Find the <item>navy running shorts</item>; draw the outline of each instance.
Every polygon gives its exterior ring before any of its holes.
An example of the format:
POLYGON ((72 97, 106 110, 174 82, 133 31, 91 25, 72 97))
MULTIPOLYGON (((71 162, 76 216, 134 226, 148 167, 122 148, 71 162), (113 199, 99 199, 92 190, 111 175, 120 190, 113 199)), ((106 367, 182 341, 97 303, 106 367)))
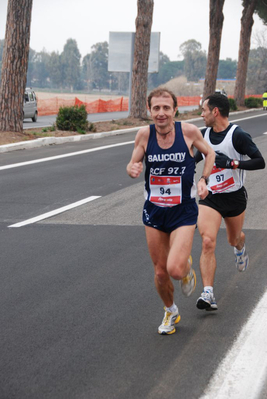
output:
POLYGON ((219 212, 223 218, 228 217, 234 217, 239 215, 245 211, 247 204, 248 199, 247 194, 245 187, 243 187, 235 192, 212 194, 210 191, 208 195, 204 200, 199 199, 199 205, 204 205, 212 208, 219 212))
POLYGON ((160 207, 146 200, 144 205, 143 212, 143 221, 144 225, 154 228, 167 233, 170 233, 181 226, 194 225, 196 224, 198 215, 198 207, 194 199, 190 202, 185 204, 181 204, 171 207, 160 207))

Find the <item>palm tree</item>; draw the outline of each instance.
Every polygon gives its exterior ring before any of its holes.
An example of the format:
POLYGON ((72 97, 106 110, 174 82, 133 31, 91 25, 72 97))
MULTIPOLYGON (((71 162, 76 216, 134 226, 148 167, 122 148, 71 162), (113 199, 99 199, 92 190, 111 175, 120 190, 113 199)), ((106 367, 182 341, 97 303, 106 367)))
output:
POLYGON ((132 86, 131 103, 130 116, 136 118, 141 118, 145 119, 147 116, 146 102, 147 92, 148 66, 150 47, 151 25, 152 27, 154 0, 138 0, 137 5, 138 11, 136 21, 136 28, 134 50, 134 55, 132 75, 132 86))
POLYGON ((32 0, 9 0, 8 3, 5 42, 3 51, 0 94, 0 131, 23 132, 23 102, 27 76, 29 48, 32 5, 32 0))
POLYGON ((223 12, 224 0, 210 0, 210 4, 209 25, 210 28, 209 33, 209 43, 207 63, 204 85, 203 94, 203 100, 209 95, 214 93, 216 88, 216 83, 219 61, 220 50, 222 30, 224 18, 223 12))

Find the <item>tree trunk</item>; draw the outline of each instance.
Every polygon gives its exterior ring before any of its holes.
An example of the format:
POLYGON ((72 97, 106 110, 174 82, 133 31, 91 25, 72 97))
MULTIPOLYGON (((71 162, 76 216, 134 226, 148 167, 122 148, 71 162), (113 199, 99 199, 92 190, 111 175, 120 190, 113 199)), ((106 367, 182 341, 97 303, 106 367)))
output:
POLYGON ((239 45, 239 49, 237 69, 235 88, 234 93, 234 97, 238 106, 241 106, 245 104, 246 76, 247 78, 248 61, 249 57, 250 45, 251 36, 253 24, 254 23, 253 16, 256 6, 257 0, 245 0, 243 3, 244 8, 243 9, 241 21, 241 28, 239 45))
POLYGON ((0 92, 0 132, 4 131, 23 132, 23 108, 24 94, 26 85, 30 35, 30 30, 32 6, 32 0, 9 0, 8 3, 6 29, 5 40, 3 52, 1 81, 0 92))
POLYGON ((206 70, 204 86, 203 93, 203 101, 209 95, 213 94, 215 92, 216 86, 217 75, 219 62, 221 39, 224 17, 223 12, 224 0, 210 0, 209 28, 209 44, 206 70))
POLYGON ((148 64, 150 49, 150 43, 151 29, 153 17, 153 12, 154 0, 137 0, 138 11, 136 21, 136 28, 134 50, 134 56, 132 76, 132 86, 131 103, 130 116, 136 118, 147 118, 147 110, 146 106, 147 92, 148 64))

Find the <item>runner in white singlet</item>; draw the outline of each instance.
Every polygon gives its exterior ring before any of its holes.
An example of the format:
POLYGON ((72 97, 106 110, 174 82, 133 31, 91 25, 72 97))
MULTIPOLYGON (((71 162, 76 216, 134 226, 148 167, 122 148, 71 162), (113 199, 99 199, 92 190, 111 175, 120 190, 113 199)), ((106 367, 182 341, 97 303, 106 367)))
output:
MULTIPOLYGON (((229 102, 226 96, 221 94, 215 94, 210 96, 204 101, 201 114, 207 127, 202 131, 204 138, 216 153, 216 159, 209 180, 208 187, 209 193, 207 197, 199 200, 199 207, 198 228, 202 238, 202 251, 200 259, 200 268, 204 289, 196 304, 199 309, 214 310, 218 309, 213 290, 216 266, 215 251, 217 236, 223 217, 224 218, 229 244, 234 247, 236 269, 241 272, 247 269, 249 260, 245 245, 245 235, 242 229, 244 221, 247 202, 247 194, 244 186, 246 170, 253 170, 265 168, 265 162, 260 152, 248 133, 244 132, 239 126, 230 124, 228 119, 229 111, 229 102)), ((196 162, 202 160, 203 154, 197 152, 195 156, 196 162)))

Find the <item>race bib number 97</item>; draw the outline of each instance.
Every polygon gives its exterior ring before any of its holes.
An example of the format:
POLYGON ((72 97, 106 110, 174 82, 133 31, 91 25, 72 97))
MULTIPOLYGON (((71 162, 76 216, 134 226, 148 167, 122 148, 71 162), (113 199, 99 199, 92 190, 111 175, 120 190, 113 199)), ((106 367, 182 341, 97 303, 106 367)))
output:
POLYGON ((231 169, 225 169, 217 168, 214 166, 211 174, 209 180, 209 185, 213 193, 218 193, 223 192, 234 186, 235 183, 231 169))
POLYGON ((182 199, 181 196, 182 195, 181 190, 181 176, 150 176, 150 201, 156 205, 165 207, 172 206, 180 204, 182 199))

